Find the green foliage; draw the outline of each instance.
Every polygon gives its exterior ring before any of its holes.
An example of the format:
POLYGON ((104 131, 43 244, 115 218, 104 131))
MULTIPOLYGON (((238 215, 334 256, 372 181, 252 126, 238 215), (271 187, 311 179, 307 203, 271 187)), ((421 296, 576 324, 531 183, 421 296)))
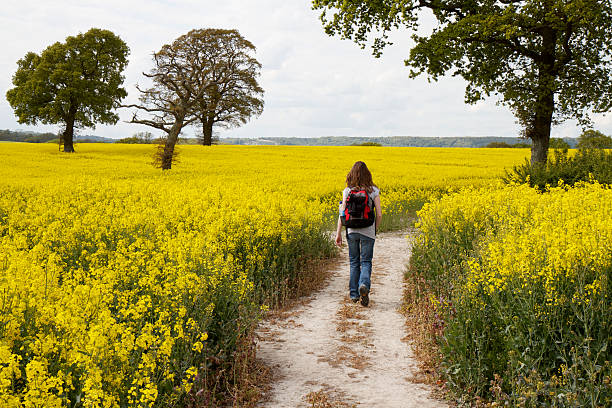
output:
POLYGON ((57 42, 46 48, 40 55, 29 51, 18 63, 18 68, 12 79, 14 88, 7 90, 6 97, 21 124, 63 124, 67 131, 68 142, 72 144, 73 127, 95 127, 96 123, 115 124, 119 118, 113 111, 127 94, 121 86, 124 80, 122 73, 127 64, 128 47, 119 37, 107 30, 93 28, 85 33, 67 37, 64 43, 57 42))
POLYGON ((17 142, 40 143, 45 143, 51 141, 49 140, 57 139, 57 135, 49 132, 45 133, 23 132, 19 132, 7 130, 0 130, 0 141, 13 141, 17 142))
POLYGON ((571 148, 571 146, 564 140, 560 138, 551 138, 550 140, 549 149, 554 149, 567 150, 571 148))
POLYGON ((585 131, 584 131, 578 139, 578 149, 612 149, 612 137, 604 135, 602 132, 590 129, 585 131))
POLYGON ((595 180, 603 184, 612 184, 612 152, 599 149, 588 149, 586 150, 578 150, 573 156, 566 150, 555 150, 552 156, 545 165, 538 164, 532 165, 527 161, 523 164, 514 167, 512 171, 506 173, 503 179, 505 183, 516 183, 521 184, 526 183, 543 191, 549 186, 557 186, 561 180, 565 185, 573 185, 577 182, 595 180))
POLYGON ((144 142, 140 139, 134 136, 133 136, 125 138, 119 139, 114 143, 125 144, 143 144, 144 142))
POLYGON ((489 148, 529 148, 532 146, 529 144, 525 143, 521 143, 509 144, 505 142, 491 142, 484 147, 489 148))
POLYGON ((247 40, 236 30, 212 29, 200 29, 191 31, 180 39, 187 45, 200 51, 202 64, 203 80, 210 83, 198 101, 195 113, 202 127, 201 143, 205 145, 217 144, 218 140, 213 134, 213 127, 231 128, 240 126, 247 123, 251 117, 260 115, 263 111, 264 104, 263 97, 264 91, 258 83, 257 78, 260 74, 261 64, 251 55, 255 50, 255 46, 247 40))
POLYGON ((595 0, 509 1, 488 1, 482 2, 446 0, 435 1, 403 0, 379 1, 312 0, 313 8, 322 11, 321 17, 326 33, 354 41, 364 48, 373 37, 372 47, 375 56, 380 56, 384 47, 389 44, 387 33, 402 26, 415 32, 412 37, 416 44, 405 63, 411 70, 412 78, 424 73, 433 81, 448 74, 466 79, 465 102, 472 104, 493 94, 499 96, 502 104, 509 106, 525 129, 525 135, 535 141, 532 160, 545 163, 551 125, 573 117, 585 124, 590 123, 589 112, 607 112, 612 106, 612 42, 610 38, 610 21, 612 17, 612 2, 595 0), (430 35, 416 35, 425 11, 432 12, 437 21, 430 35))
POLYGON ((126 144, 153 144, 153 135, 149 132, 137 132, 133 136, 117 140, 115 143, 126 144))
MULTIPOLYGON (((581 227, 578 215, 582 204, 579 186, 568 201, 543 200, 551 195, 534 194, 521 186, 522 191, 512 192, 512 187, 497 191, 465 192, 446 197, 419 215, 426 226, 412 250, 408 280, 417 282, 420 291, 417 295, 429 301, 439 320, 439 335, 436 339, 441 359, 440 374, 447 379, 447 385, 466 406, 487 406, 475 402, 494 401, 492 406, 529 407, 597 407, 610 406, 612 396, 609 340, 612 327, 609 316, 612 311, 612 267, 608 257, 600 254, 602 260, 599 264, 587 255, 572 251, 571 243, 565 250, 554 245, 556 237, 543 235, 541 242, 525 243, 526 253, 540 254, 537 262, 531 262, 510 251, 504 255, 520 265, 516 270, 525 270, 525 279, 519 279, 500 264, 484 263, 483 259, 491 256, 490 245, 497 243, 496 252, 527 232, 535 237, 552 224, 551 213, 563 213, 570 202, 574 209, 558 216, 579 232, 581 227), (474 263, 486 268, 485 276, 492 276, 490 286, 473 287, 474 263), (566 270, 560 271, 552 266, 558 256, 565 260, 566 270), (526 204, 520 203, 526 195, 531 197, 526 204), (551 299, 551 287, 556 289, 551 299), (552 274, 543 279, 544 272, 552 274), (496 285, 498 290, 488 290, 496 285)), ((593 218, 595 225, 605 226, 608 220, 601 217, 606 210, 599 210, 602 214, 593 218)), ((597 200, 592 200, 590 208, 601 206, 597 200)), ((597 233, 589 232, 597 244, 597 233)), ((563 188, 553 194, 563 195, 563 188)))
POLYGON ((513 146, 509 144, 504 142, 491 142, 484 147, 487 148, 510 148, 513 146))
POLYGON ((361 143, 354 143, 350 145, 353 146, 372 146, 379 147, 383 146, 379 143, 375 142, 363 142, 361 143))

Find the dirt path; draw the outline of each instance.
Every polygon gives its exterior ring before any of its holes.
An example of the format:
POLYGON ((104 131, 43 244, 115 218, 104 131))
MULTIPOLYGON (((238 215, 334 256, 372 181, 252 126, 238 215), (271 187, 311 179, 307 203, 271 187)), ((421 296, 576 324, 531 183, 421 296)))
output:
POLYGON ((409 379, 416 370, 416 363, 412 356, 410 346, 401 340, 405 335, 404 319, 398 311, 401 304, 403 285, 403 271, 410 255, 410 244, 403 233, 380 234, 375 243, 370 306, 364 309, 359 303, 353 304, 348 298, 348 277, 349 269, 346 242, 342 251, 341 260, 333 270, 328 286, 314 295, 306 302, 285 313, 282 317, 263 322, 259 328, 258 357, 274 369, 274 381, 267 399, 260 407, 350 407, 411 408, 447 407, 444 403, 433 398, 425 385, 412 383, 409 379))

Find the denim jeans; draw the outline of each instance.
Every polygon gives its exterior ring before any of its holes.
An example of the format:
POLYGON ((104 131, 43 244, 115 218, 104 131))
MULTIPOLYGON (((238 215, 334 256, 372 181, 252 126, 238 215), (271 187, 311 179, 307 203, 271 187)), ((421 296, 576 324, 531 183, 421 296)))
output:
POLYGON ((360 297, 358 289, 361 285, 365 285, 370 290, 370 278, 372 266, 373 249, 375 240, 358 233, 350 233, 347 238, 348 242, 350 266, 350 278, 349 283, 350 293, 350 297, 354 299, 360 297))

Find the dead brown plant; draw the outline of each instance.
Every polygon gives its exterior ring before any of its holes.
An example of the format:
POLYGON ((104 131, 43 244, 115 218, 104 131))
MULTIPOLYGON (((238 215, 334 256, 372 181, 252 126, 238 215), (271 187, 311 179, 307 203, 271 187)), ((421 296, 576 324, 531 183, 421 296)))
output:
POLYGON ((323 288, 328 281, 332 271, 335 270, 337 265, 340 261, 340 257, 337 256, 332 258, 314 259, 309 260, 303 263, 301 269, 297 275, 299 277, 293 282, 291 294, 287 296, 284 302, 278 309, 285 310, 295 305, 296 302, 304 301, 315 292, 323 288))
POLYGON ((360 311, 358 306, 353 304, 346 303, 341 306, 336 315, 336 330, 342 334, 340 339, 345 343, 362 343, 366 341, 371 333, 371 330, 367 322, 361 321, 367 317, 362 313, 360 311))
POLYGON ((235 351, 232 356, 231 363, 223 361, 215 356, 211 356, 206 363, 199 370, 191 390, 184 401, 184 405, 190 408, 196 408, 214 406, 221 406, 247 408, 254 408, 270 387, 272 373, 269 367, 256 358, 255 332, 251 331, 248 335, 239 340, 235 351))
POLYGON ((368 346, 368 340, 372 332, 370 325, 364 320, 368 317, 360 310, 361 306, 352 303, 347 298, 336 313, 336 330, 342 334, 340 338, 342 344, 336 347, 335 352, 319 359, 319 361, 327 362, 330 366, 335 367, 343 365, 362 371, 371 365, 368 355, 364 353, 364 346, 368 346))

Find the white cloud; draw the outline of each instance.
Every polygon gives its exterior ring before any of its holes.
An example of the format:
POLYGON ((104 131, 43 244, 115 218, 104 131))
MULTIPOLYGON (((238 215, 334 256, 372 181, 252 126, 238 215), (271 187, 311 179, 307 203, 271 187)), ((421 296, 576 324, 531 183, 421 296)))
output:
MULTIPOLYGON (((345 135, 364 136, 417 135, 426 136, 478 136, 487 135, 516 136, 519 130, 508 108, 496 106, 493 98, 470 107, 463 102, 464 82, 458 78, 445 78, 429 84, 423 76, 411 81, 403 61, 407 57, 411 43, 408 32, 397 32, 392 37, 394 43, 380 59, 373 58, 369 50, 363 50, 351 42, 329 37, 324 34, 317 12, 311 10, 309 0, 261 0, 257 2, 241 0, 227 0, 223 2, 204 0, 157 1, 153 0, 110 0, 102 1, 80 0, 22 0, 4 5, 0 11, 0 34, 4 40, 0 65, 0 128, 27 128, 18 124, 4 95, 11 86, 11 78, 16 68, 16 61, 29 51, 39 52, 52 43, 93 27, 107 28, 119 35, 131 48, 130 62, 125 72, 128 101, 137 101, 138 95, 133 85, 144 82, 141 72, 149 70, 153 52, 191 29, 209 27, 236 28, 257 47, 257 58, 264 65, 260 82, 266 92, 264 113, 241 128, 219 131, 222 136, 248 137, 345 135)), ((85 129, 80 132, 120 138, 148 128, 121 122, 114 126, 98 126, 95 130, 85 129)), ((553 130, 553 135, 576 136, 579 132, 574 123, 569 123, 553 130)), ((603 132, 612 133, 612 120, 607 116, 595 119, 597 125, 603 132)), ((28 129, 57 131, 58 126, 35 126, 28 129)), ((132 116, 129 110, 122 110, 121 117, 124 122, 132 116)), ((427 31, 435 24, 431 17, 426 17, 427 31)))

